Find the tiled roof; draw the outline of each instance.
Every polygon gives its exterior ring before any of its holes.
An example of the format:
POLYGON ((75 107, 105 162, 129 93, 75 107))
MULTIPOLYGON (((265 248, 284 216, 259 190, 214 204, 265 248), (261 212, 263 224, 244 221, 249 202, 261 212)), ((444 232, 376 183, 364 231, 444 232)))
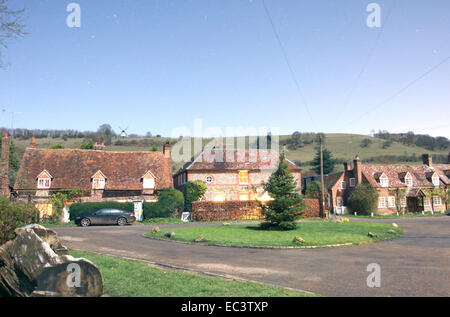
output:
MULTIPOLYGON (((184 169, 191 170, 271 170, 276 169, 279 162, 279 154, 271 150, 238 150, 234 149, 232 150, 215 149, 211 150, 206 150, 196 157, 192 164, 186 165, 184 169)), ((294 170, 302 170, 296 165, 292 161, 286 160, 289 169, 294 170)))
POLYGON ((404 179, 408 171, 412 178, 414 187, 433 187, 431 177, 435 172, 439 175, 440 179, 443 184, 450 185, 450 180, 444 171, 450 168, 450 164, 440 164, 438 165, 434 165, 430 167, 426 165, 415 166, 399 165, 362 165, 362 173, 366 180, 374 187, 380 187, 379 178, 383 173, 389 178, 389 187, 406 187, 404 179))
POLYGON ((343 176, 344 172, 338 172, 340 173, 336 173, 328 175, 325 180, 325 187, 330 190, 339 180, 342 176, 343 176))
POLYGON ((43 149, 27 148, 22 159, 14 189, 36 189, 36 178, 44 169, 53 176, 51 189, 65 189, 78 187, 84 189, 92 189, 91 177, 99 170, 107 177, 105 190, 142 190, 142 176, 149 171, 156 177, 155 188, 172 187, 172 179, 169 159, 165 158, 163 153, 155 152, 118 152, 87 150, 66 149, 43 149))

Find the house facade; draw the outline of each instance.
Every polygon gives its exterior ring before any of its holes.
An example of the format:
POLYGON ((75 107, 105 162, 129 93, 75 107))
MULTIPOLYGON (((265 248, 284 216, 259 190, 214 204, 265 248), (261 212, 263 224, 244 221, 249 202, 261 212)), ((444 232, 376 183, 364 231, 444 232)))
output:
POLYGON ((173 187, 171 172, 170 153, 170 145, 165 145, 162 153, 156 152, 124 152, 106 151, 103 144, 96 143, 94 150, 64 149, 37 149, 33 142, 25 151, 11 195, 17 200, 34 204, 41 212, 41 216, 52 214, 51 196, 58 192, 65 192, 72 189, 79 189, 84 193, 78 200, 84 202, 115 201, 150 201, 155 199, 155 192, 162 188, 173 187))
MULTIPOLYGON (((271 150, 260 150, 215 149, 211 150, 205 150, 190 163, 185 165, 181 170, 174 175, 174 187, 181 190, 186 182, 199 180, 205 182, 207 186, 207 191, 203 200, 212 201, 224 201, 269 200, 270 198, 263 188, 261 183, 266 182, 278 166, 279 160, 279 154, 271 150)), ((292 162, 287 160, 290 171, 297 181, 299 190, 301 190, 301 169, 292 162)))
POLYGON ((344 163, 344 172, 330 175, 327 179, 328 198, 331 212, 342 213, 348 212, 346 204, 351 193, 358 184, 369 184, 378 190, 379 195, 378 214, 385 215, 400 212, 445 212, 448 208, 446 199, 450 185, 450 156, 447 164, 433 164, 431 155, 423 154, 423 165, 364 165, 357 155, 352 164, 344 163))

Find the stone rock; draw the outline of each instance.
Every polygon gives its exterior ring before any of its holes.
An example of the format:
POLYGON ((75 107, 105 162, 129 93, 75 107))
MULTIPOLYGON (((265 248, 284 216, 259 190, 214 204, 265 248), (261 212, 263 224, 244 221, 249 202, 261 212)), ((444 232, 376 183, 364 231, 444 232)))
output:
POLYGON ((392 223, 392 226, 397 228, 398 226, 398 224, 394 223, 392 223))
POLYGON ((222 224, 225 226, 229 226, 232 224, 230 223, 226 222, 222 224))
POLYGON ((298 236, 295 236, 293 240, 294 243, 298 244, 302 244, 306 242, 304 239, 298 236))
POLYGON ((168 238, 172 238, 175 237, 176 233, 174 232, 166 232, 164 236, 168 238))
POLYGON ((26 297, 33 296, 101 296, 103 292, 103 278, 98 268, 91 262, 85 259, 76 259, 67 254, 67 250, 60 242, 55 232, 39 225, 31 225, 15 229, 16 238, 0 246, 0 296, 26 297), (67 283, 77 272, 68 269, 73 266, 79 269, 79 284, 67 283))
POLYGON ((377 237, 377 234, 370 232, 369 231, 368 235, 370 238, 374 238, 377 237))
POLYGON ((195 239, 195 242, 200 242, 204 240, 206 238, 202 235, 198 237, 195 239))
POLYGON ((391 234, 395 234, 397 233, 393 230, 391 229, 387 231, 389 232, 387 233, 391 234))
POLYGON ((159 233, 160 232, 160 228, 157 226, 153 227, 153 228, 151 232, 154 233, 159 233))

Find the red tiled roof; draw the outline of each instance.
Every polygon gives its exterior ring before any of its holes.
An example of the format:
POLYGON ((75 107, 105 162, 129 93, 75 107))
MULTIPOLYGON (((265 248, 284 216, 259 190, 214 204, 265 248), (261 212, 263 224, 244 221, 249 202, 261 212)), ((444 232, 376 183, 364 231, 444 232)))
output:
POLYGON ((361 169, 364 177, 373 187, 380 187, 379 178, 383 172, 388 177, 389 181, 389 187, 406 187, 404 180, 405 175, 409 172, 412 177, 413 183, 413 187, 433 187, 431 177, 435 172, 439 175, 440 179, 443 184, 450 185, 450 179, 446 176, 445 169, 450 169, 450 164, 440 164, 438 165, 434 165, 430 167, 426 165, 415 166, 397 165, 362 165, 361 169))
POLYGON ((99 170, 106 176, 105 190, 142 190, 142 185, 141 177, 150 170, 156 178, 155 187, 159 188, 172 187, 172 181, 170 163, 169 159, 165 158, 163 153, 155 152, 118 152, 87 150, 67 149, 43 149, 27 148, 24 154, 14 187, 14 189, 35 189, 37 185, 36 177, 45 169, 53 177, 50 189, 65 189, 78 187, 84 189, 92 189, 91 177, 99 170))
MULTIPOLYGON (((272 170, 277 168, 279 161, 279 154, 271 150, 230 150, 215 149, 204 151, 190 164, 184 168, 188 170, 272 170)), ((286 160, 289 169, 294 170, 302 170, 296 165, 292 161, 286 160)))

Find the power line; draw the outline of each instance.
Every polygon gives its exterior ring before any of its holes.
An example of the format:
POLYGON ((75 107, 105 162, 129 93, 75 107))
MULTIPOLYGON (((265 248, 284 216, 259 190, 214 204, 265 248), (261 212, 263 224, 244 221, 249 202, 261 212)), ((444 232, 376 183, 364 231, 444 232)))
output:
POLYGON ((311 121, 316 128, 317 130, 317 126, 313 118, 309 109, 309 107, 305 97, 304 96, 301 88, 294 71, 289 60, 287 53, 279 35, 273 20, 271 16, 267 6, 265 2, 265 0, 262 0, 262 3, 265 10, 266 15, 269 21, 273 31, 281 50, 291 75, 304 106, 311 121))
POLYGON ((366 69, 372 58, 373 54, 377 47, 382 35, 391 15, 393 10, 396 3, 395 1, 393 5, 387 15, 385 21, 381 27, 378 33, 374 44, 371 48, 367 57, 360 71, 355 79, 353 86, 351 87, 340 112, 337 119, 339 120, 344 113, 345 113, 347 108, 354 93, 355 92, 359 82, 366 70, 366 69))
POLYGON ((416 83, 431 73, 444 64, 450 60, 450 56, 447 56, 447 57, 422 74, 418 77, 407 84, 402 88, 401 89, 373 107, 345 125, 346 126, 356 121, 357 121, 366 115, 370 113, 384 105, 390 101, 394 99, 416 83))

